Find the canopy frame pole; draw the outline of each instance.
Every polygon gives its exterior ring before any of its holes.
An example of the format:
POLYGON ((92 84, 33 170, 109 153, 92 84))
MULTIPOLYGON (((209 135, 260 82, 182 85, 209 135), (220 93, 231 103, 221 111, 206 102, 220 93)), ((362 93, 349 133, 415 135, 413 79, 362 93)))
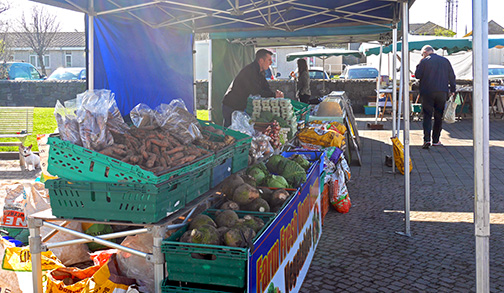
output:
POLYGON ((94 62, 94 1, 90 1, 89 3, 88 24, 88 72, 88 90, 94 90, 95 86, 94 85, 94 78, 95 74, 94 69, 95 71, 94 62))
POLYGON ((327 57, 321 57, 323 63, 322 66, 322 70, 324 74, 323 81, 323 90, 322 88, 323 95, 326 95, 325 82, 326 84, 325 71, 325 61, 327 57))
POLYGON ((195 40, 195 36, 193 31, 192 38, 192 62, 193 82, 193 102, 194 104, 193 113, 196 118, 197 116, 198 101, 197 92, 197 87, 195 78, 196 76, 196 65, 195 67, 196 59, 195 40))
MULTIPOLYGON (((378 71, 378 75, 376 83, 376 97, 375 116, 375 125, 378 124, 379 101, 380 95, 380 85, 381 71, 382 61, 383 45, 384 44, 380 43, 379 66, 378 71)), ((386 104, 385 103, 384 105, 384 110, 385 112, 385 108, 386 104)), ((386 103, 386 99, 385 102, 386 103)))
POLYGON ((402 100, 403 92, 403 74, 404 70, 402 61, 401 59, 400 74, 399 94, 398 97, 399 97, 398 102, 398 106, 397 123, 396 134, 395 136, 399 137, 399 133, 401 128, 401 121, 402 109, 403 98, 402 100))
POLYGON ((409 115, 410 110, 409 91, 409 48, 408 38, 409 16, 409 9, 408 1, 402 0, 402 34, 403 32, 402 41, 402 66, 404 69, 402 72, 403 96, 404 102, 404 129, 403 133, 404 141, 404 165, 405 187, 405 232, 398 232, 398 234, 409 237, 411 237, 410 226, 410 153, 409 130, 410 126, 409 115))
POLYGON ((209 42, 208 51, 208 66, 209 70, 208 75, 208 104, 207 106, 209 121, 212 121, 212 86, 213 74, 212 63, 213 65, 212 58, 212 41, 210 38, 209 42))
MULTIPOLYGON (((397 26, 398 25, 394 24, 392 35, 393 35, 393 50, 392 71, 391 71, 393 75, 392 82, 393 80, 392 95, 392 106, 393 110, 392 125, 392 137, 396 136, 396 124, 397 114, 396 116, 397 110, 397 77, 396 72, 397 64, 397 60, 396 56, 397 52, 397 26)), ((395 173, 395 160, 392 160, 392 173, 395 173)), ((393 153, 393 146, 392 148, 392 155, 393 153)))
POLYGON ((473 137, 474 159, 474 217, 475 237, 476 267, 476 292, 490 292, 489 269, 490 210, 489 173, 489 107, 488 74, 488 5, 487 0, 472 0, 473 34, 473 74, 474 78, 473 85, 473 137))

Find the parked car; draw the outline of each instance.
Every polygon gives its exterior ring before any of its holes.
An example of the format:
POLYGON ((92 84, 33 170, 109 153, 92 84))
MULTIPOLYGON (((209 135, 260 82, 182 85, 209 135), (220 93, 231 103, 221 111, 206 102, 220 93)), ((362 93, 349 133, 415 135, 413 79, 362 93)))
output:
POLYGON ((324 68, 320 67, 312 67, 309 69, 309 73, 310 79, 330 79, 330 78, 327 72, 322 69, 324 68))
MULTIPOLYGON (((310 79, 330 79, 329 74, 320 67, 313 67, 309 69, 309 75, 310 79)), ((291 75, 291 79, 293 79, 293 75, 297 77, 298 75, 298 69, 296 69, 291 75)))
POLYGON ((40 73, 33 65, 29 63, 19 62, 6 62, 0 64, 0 80, 41 80, 46 77, 40 73))
POLYGON ((488 67, 488 73, 489 79, 493 79, 497 78, 499 79, 504 78, 504 66, 502 65, 495 65, 489 64, 488 67))
POLYGON ((350 66, 346 66, 343 72, 340 76, 340 79, 373 79, 377 78, 378 74, 378 70, 374 67, 366 65, 352 65, 350 66))
POLYGON ((50 74, 47 80, 85 80, 86 78, 86 68, 82 67, 70 67, 66 68, 60 67, 50 74))

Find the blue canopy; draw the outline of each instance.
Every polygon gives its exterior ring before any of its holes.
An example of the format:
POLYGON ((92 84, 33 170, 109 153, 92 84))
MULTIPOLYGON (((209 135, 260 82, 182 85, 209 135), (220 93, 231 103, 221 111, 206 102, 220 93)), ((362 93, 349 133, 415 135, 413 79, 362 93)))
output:
MULTIPOLYGON (((348 0, 293 0, 279 1, 245 0, 226 1, 218 0, 123 0, 119 1, 99 0, 32 0, 32 1, 86 13, 93 18, 94 40, 93 56, 94 60, 94 78, 95 88, 107 88, 115 92, 118 105, 122 113, 126 114, 137 104, 141 102, 154 107, 161 103, 167 103, 176 97, 184 100, 189 111, 194 111, 192 51, 192 34, 197 33, 210 33, 211 38, 258 45, 267 43, 279 45, 292 44, 292 38, 298 44, 318 44, 342 42, 358 42, 390 38, 392 26, 398 22, 401 3, 388 0, 364 0, 360 1, 348 0)), ((415 0, 409 0, 410 4, 415 0)))

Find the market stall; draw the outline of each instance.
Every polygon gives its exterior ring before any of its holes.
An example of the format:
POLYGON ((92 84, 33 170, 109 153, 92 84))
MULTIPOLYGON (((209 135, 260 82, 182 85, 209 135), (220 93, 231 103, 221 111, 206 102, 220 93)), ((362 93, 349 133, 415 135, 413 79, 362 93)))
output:
MULTIPOLYGON (((317 37, 352 35, 344 40, 369 39, 390 31, 393 23, 397 23, 399 4, 386 1, 369 1, 354 3, 324 1, 312 6, 310 1, 294 1, 274 3, 252 3, 232 5, 228 2, 208 1, 197 6, 192 5, 190 1, 172 2, 129 1, 123 6, 107 1, 88 1, 40 0, 40 2, 85 12, 88 16, 89 80, 89 89, 107 88, 116 93, 118 110, 123 114, 134 112, 132 108, 142 102, 153 108, 177 98, 185 102, 186 110, 193 111, 192 81, 186 73, 191 71, 192 49, 190 45, 193 32, 212 32, 211 38, 246 42, 246 38, 308 38, 313 43, 320 42, 312 37, 317 37), (167 68, 172 71, 183 69, 183 74, 169 74, 170 80, 159 80, 153 77, 158 71, 166 72, 167 68), (261 25, 263 12, 282 20, 261 25), (140 56, 131 67, 126 66, 131 55, 140 56), (136 46, 121 46, 125 41, 134 42, 136 46), (257 30, 258 24, 266 29, 257 30), (151 39, 156 41, 156 46, 152 46, 151 39), (158 45, 159 38, 166 41, 158 45), (343 19, 339 13, 348 14, 343 19), (123 76, 124 71, 133 73, 123 76), (195 14, 186 14, 189 9, 195 14)), ((248 268, 242 283, 248 291, 280 286, 287 290, 300 288, 320 234, 320 198, 322 170, 318 167, 323 165, 321 153, 312 161, 309 173, 299 177, 304 180, 289 197, 289 201, 271 217, 265 229, 280 229, 288 222, 281 222, 278 215, 283 215, 297 225, 302 234, 290 236, 293 242, 283 242, 281 235, 258 232, 253 244, 257 252, 248 253, 250 259, 242 263, 248 268), (268 247, 257 245, 257 239, 263 239, 265 244, 278 242, 290 252, 279 250, 282 260, 283 274, 274 275, 272 271, 253 271, 253 266, 265 260, 264 253, 268 247), (297 261, 304 263, 301 268, 293 266, 297 261), (274 238, 260 238, 267 234, 274 238)), ((158 184, 175 179, 180 181, 176 186, 185 186, 185 203, 206 195, 211 186, 218 186, 212 178, 226 178, 226 174, 214 177, 217 170, 226 170, 229 151, 213 150, 208 151, 208 156, 196 156, 193 160, 177 166, 173 171, 157 157, 141 154, 150 166, 146 166, 152 174, 144 172, 135 167, 138 154, 126 157, 108 159, 86 151, 76 154, 74 146, 57 141, 52 145, 61 147, 57 154, 69 160, 59 164, 60 176, 68 179, 72 171, 88 174, 87 180, 96 180, 95 174, 113 184, 123 184, 123 180, 133 180, 135 184, 158 184), (93 163, 80 167, 81 155, 92 154, 93 163), (215 165, 217 155, 221 160, 215 165), (205 165, 207 159, 213 163, 205 165)), ((231 173, 247 168, 251 139, 234 137, 236 141, 232 150, 231 173)), ((152 257, 142 254, 147 261, 156 264, 155 292, 161 292, 159 261, 159 237, 155 237, 154 250, 152 257)), ((147 214, 152 218, 140 220, 145 224, 163 220, 158 218, 182 207, 176 201, 171 205, 172 211, 162 210, 147 214)), ((40 271, 40 259, 34 258, 34 292, 41 292, 40 271)), ((36 226, 32 226, 31 242, 38 238, 36 226)), ((212 99, 216 109, 220 104, 219 99, 212 99)), ((113 201, 111 196, 106 196, 102 199, 106 202, 113 201)), ((132 144, 133 149, 140 150, 143 146, 132 144)), ((224 96, 213 91, 214 97, 224 96)), ((38 247, 34 247, 34 256, 38 253, 38 247)), ((107 216, 105 211, 96 216, 107 216)), ((219 129, 225 134, 229 129, 219 129)), ((221 80, 229 85, 230 80, 221 80)), ((93 198, 94 190, 88 193, 93 198)), ((187 153, 180 160, 191 155, 187 153)), ((177 267, 169 264, 169 269, 177 267)), ((136 141, 127 139, 126 143, 136 141)), ((157 146, 166 148, 165 144, 157 146)))

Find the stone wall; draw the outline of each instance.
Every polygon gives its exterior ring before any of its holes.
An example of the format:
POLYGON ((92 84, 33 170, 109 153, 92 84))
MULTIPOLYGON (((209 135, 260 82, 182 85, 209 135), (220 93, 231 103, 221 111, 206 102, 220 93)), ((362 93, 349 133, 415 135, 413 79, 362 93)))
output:
MULTIPOLYGON (((352 102, 354 112, 359 113, 363 113, 364 111, 363 105, 367 105, 369 95, 375 97, 376 82, 368 80, 351 80, 347 81, 343 80, 329 80, 325 82, 325 93, 329 93, 333 91, 345 91, 352 102)), ((270 86, 273 91, 277 90, 281 90, 285 96, 290 98, 295 97, 295 82, 288 80, 274 80, 269 82, 270 86)), ((196 81, 198 109, 208 109, 208 82, 205 80, 196 81)), ((319 97, 324 96, 324 86, 322 81, 318 80, 311 80, 311 91, 313 97, 319 97)))
MULTIPOLYGON (((83 93, 86 89, 86 81, 0 81, 0 106, 24 106, 47 107, 54 107, 58 98, 61 102, 75 98, 78 93, 83 93)), ((375 96, 376 83, 371 80, 329 80, 325 82, 325 93, 329 93, 332 91, 345 91, 347 95, 351 100, 353 109, 355 113, 364 113, 363 106, 375 96)), ((197 109, 208 109, 208 84, 207 80, 196 80, 197 109)), ((287 98, 295 97, 295 85, 294 81, 286 80, 274 80, 269 82, 271 90, 282 90, 287 98)), ((322 80, 311 80, 311 87, 312 97, 319 97, 324 96, 324 85, 322 80)), ((471 81, 461 81, 457 80, 457 84, 471 84, 471 81)))
POLYGON ((74 99, 78 93, 83 93, 86 89, 86 81, 0 81, 0 106, 23 106, 46 107, 54 107, 57 100, 64 101, 74 99))

